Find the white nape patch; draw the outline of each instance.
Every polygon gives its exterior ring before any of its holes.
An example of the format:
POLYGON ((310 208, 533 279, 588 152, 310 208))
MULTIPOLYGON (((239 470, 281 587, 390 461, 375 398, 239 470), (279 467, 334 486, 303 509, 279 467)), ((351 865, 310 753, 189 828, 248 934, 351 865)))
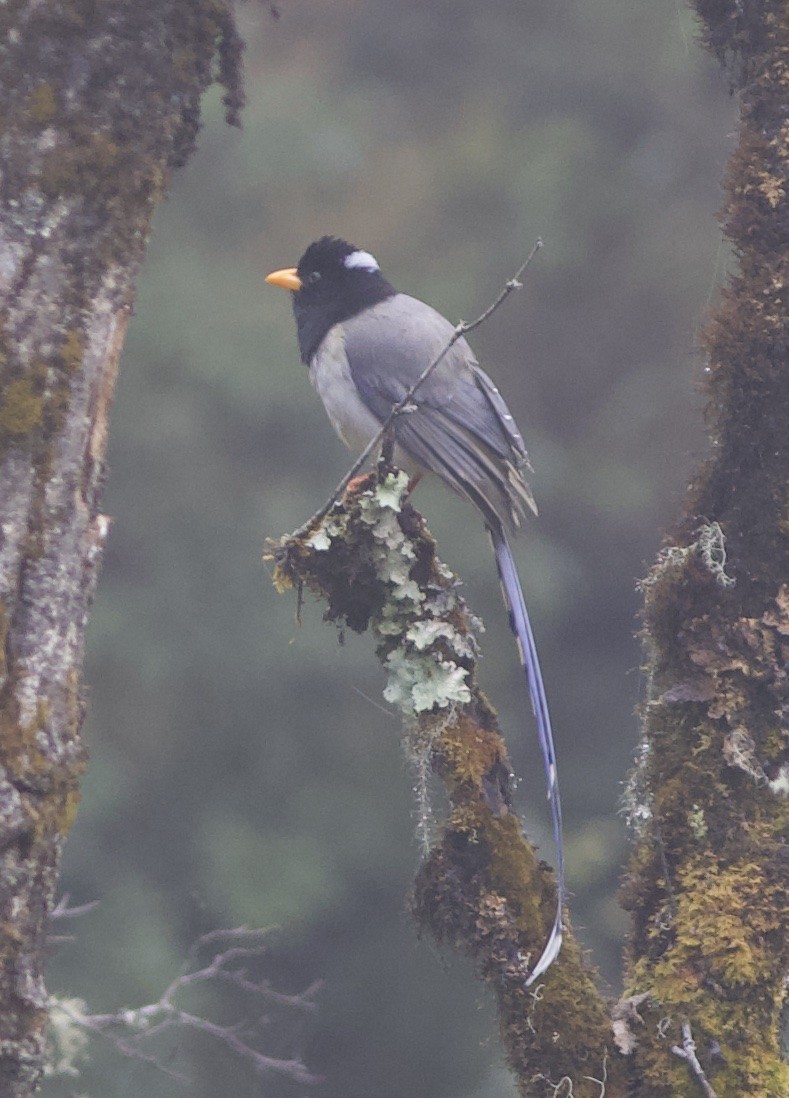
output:
POLYGON ((372 273, 377 272, 380 268, 375 258, 368 251, 358 250, 349 254, 343 261, 344 265, 347 269, 363 269, 372 273))

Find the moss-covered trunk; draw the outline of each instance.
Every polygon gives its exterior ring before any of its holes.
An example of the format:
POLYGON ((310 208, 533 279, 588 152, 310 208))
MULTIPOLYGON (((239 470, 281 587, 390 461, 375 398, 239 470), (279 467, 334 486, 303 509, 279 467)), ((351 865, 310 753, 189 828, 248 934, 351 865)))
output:
POLYGON ((728 168, 723 223, 739 265, 705 334, 712 455, 697 477, 679 530, 666 547, 645 583, 645 626, 649 685, 642 759, 633 786, 641 832, 625 891, 635 922, 628 977, 633 992, 648 992, 635 1060, 639 1096, 650 1098, 702 1094, 698 1072, 671 1048, 682 1043, 682 1025, 690 1025, 701 1067, 719 1098, 784 1098, 789 1091, 789 1069, 779 1050, 780 1017, 789 962, 789 860, 786 843, 789 824, 789 324, 786 285, 789 268, 789 7, 784 0, 697 0, 707 43, 729 67, 742 101, 739 143, 728 168))
POLYGON ((238 108, 237 45, 231 18, 222 0, 120 0, 98 4, 90 0, 9 0, 0 7, 0 368, 0 912, 0 1095, 32 1095, 41 1074, 47 1019, 47 998, 42 977, 47 920, 56 886, 61 846, 75 813, 84 754, 80 734, 84 705, 80 682, 86 620, 108 523, 98 510, 110 401, 133 295, 133 280, 143 255, 154 208, 166 190, 172 169, 188 157, 197 131, 200 97, 218 64, 226 86, 229 113, 238 108))

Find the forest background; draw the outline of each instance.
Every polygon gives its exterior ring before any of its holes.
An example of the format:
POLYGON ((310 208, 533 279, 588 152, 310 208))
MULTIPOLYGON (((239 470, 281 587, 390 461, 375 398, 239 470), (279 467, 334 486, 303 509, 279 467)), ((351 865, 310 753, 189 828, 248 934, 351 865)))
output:
MULTIPOLYGON (((520 537, 517 552, 538 636, 555 723, 566 816, 573 920, 615 990, 627 921, 614 896, 628 838, 617 810, 636 742, 640 679, 636 587, 679 507, 689 470, 704 451, 696 333, 724 275, 727 257, 714 218, 723 166, 732 148, 734 109, 719 68, 696 44, 693 15, 672 0, 638 6, 618 0, 479 4, 470 0, 286 0, 276 16, 266 5, 241 7, 248 101, 241 134, 223 124, 219 92, 211 92, 199 147, 158 215, 117 387, 104 506, 113 524, 89 635, 90 755, 81 809, 66 850, 63 885, 74 904, 99 899, 51 961, 50 988, 104 1011, 156 1000, 196 935, 222 925, 279 926, 269 957, 271 979, 286 991, 324 980, 318 1014, 273 1020, 268 1052, 299 1056, 324 1077, 319 1098, 501 1098, 514 1092, 501 1063, 490 1002, 464 964, 417 940, 404 908, 418 853, 412 783, 368 641, 348 637, 343 648, 310 603, 298 628, 292 598, 276 596, 260 558, 264 540, 298 526, 323 501, 348 463, 299 364, 288 301, 262 283, 267 270, 295 263, 307 242, 329 231, 373 251, 394 283, 455 319, 479 314, 541 235, 547 245, 528 273, 527 285, 473 340, 479 359, 503 390, 527 440, 541 515, 520 537)), ((472 511, 439 488, 423 485, 415 498, 486 626, 482 676, 510 744, 529 832, 551 860, 541 773, 487 540, 472 511)), ((180 1036, 168 1062, 194 1077, 194 1096, 260 1094, 250 1070, 212 1042, 180 1036)), ((171 1078, 98 1044, 79 1090, 109 1098, 184 1093, 171 1078)), ((266 1098, 294 1098, 310 1088, 272 1077, 266 1098)), ((51 1079, 45 1095, 73 1094, 74 1081, 51 1079)))

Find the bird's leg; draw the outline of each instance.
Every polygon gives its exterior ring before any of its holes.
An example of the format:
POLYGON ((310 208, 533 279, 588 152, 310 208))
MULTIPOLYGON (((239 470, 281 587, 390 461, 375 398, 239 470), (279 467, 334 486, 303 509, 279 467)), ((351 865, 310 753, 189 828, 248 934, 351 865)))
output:
POLYGON ((373 474, 369 472, 354 477, 349 480, 345 488, 344 495, 351 495, 355 494, 361 490, 364 485, 365 488, 373 474))
MULTIPOLYGON (((395 438, 393 424, 390 424, 381 440, 380 454, 377 464, 377 475, 382 478, 395 468, 394 460, 395 438)), ((351 478, 348 482, 345 489, 345 495, 354 494, 366 487, 372 474, 366 473, 351 478)), ((418 484, 423 474, 418 472, 409 480, 405 491, 404 498, 408 497, 418 484)))
MULTIPOLYGON (((372 475, 370 472, 351 478, 345 488, 345 494, 354 494, 361 490, 372 475)), ((417 473, 408 482, 405 493, 405 499, 413 492, 423 477, 423 473, 417 473)))
POLYGON ((379 463, 389 467, 393 466, 394 444, 395 446, 394 432, 391 425, 386 431, 382 439, 379 463))

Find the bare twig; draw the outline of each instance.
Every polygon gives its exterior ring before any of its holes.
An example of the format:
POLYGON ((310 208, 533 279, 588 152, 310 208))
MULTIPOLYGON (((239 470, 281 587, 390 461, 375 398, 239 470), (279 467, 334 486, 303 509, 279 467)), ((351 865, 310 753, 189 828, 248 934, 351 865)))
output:
POLYGON ((98 906, 100 901, 96 900, 74 907, 68 907, 70 897, 69 893, 64 893, 50 914, 50 919, 73 918, 79 917, 90 912, 98 906))
MULTIPOLYGON (((140 1043, 175 1027, 190 1028, 215 1038, 251 1064, 257 1074, 281 1073, 302 1084, 319 1083, 320 1077, 310 1072, 299 1059, 271 1057, 254 1047, 254 1032, 242 1022, 235 1024, 220 1024, 181 1008, 175 1000, 180 992, 210 981, 228 983, 263 1001, 310 1012, 316 1009, 315 996, 321 986, 318 981, 299 994, 289 995, 274 990, 268 980, 250 977, 242 962, 259 959, 266 951, 267 931, 241 928, 210 932, 197 940, 190 951, 184 970, 171 981, 157 1001, 137 1008, 102 1014, 87 1013, 77 1001, 57 1001, 55 1005, 77 1026, 107 1038, 120 1053, 155 1066, 177 1081, 188 1083, 189 1077, 164 1065, 156 1055, 140 1047, 140 1043), (198 967, 197 956, 208 946, 216 947, 221 942, 239 943, 217 951, 207 963, 198 967)), ((263 1025, 266 1019, 258 1018, 257 1025, 263 1025)))
MULTIPOLYGON (((68 907, 69 893, 64 893, 49 915, 50 921, 77 918, 87 914, 98 906, 100 901, 96 900, 74 907, 68 907)), ((48 934, 47 940, 50 947, 56 947, 74 940, 73 935, 59 934, 48 934)))
POLYGON ((213 946, 217 943, 227 943, 233 941, 245 942, 244 948, 256 950, 257 955, 262 955, 265 951, 265 946, 271 934, 271 930, 267 928, 251 928, 242 926, 237 928, 225 929, 217 929, 206 933, 197 938, 190 948, 187 957, 184 968, 188 968, 190 964, 196 963, 199 956, 207 947, 213 946), (255 946, 249 946, 250 942, 259 943, 255 946))
POLYGON ((691 1027, 689 1022, 683 1022, 682 1027, 683 1042, 682 1046, 674 1045, 671 1050, 674 1054, 686 1060, 694 1074, 697 1078, 706 1098, 717 1098, 716 1092, 709 1082, 703 1069, 696 1055, 696 1046, 693 1039, 691 1027))
POLYGON ((520 279, 543 244, 542 238, 538 238, 527 257, 493 302, 472 322, 460 321, 456 326, 450 339, 437 356, 433 359, 406 393, 392 408, 379 430, 367 445, 337 486, 329 499, 292 537, 303 536, 329 512, 342 495, 349 483, 365 465, 370 456, 389 433, 397 417, 408 412, 414 395, 456 343, 467 334, 480 326, 496 312, 508 296, 523 285, 520 279))

